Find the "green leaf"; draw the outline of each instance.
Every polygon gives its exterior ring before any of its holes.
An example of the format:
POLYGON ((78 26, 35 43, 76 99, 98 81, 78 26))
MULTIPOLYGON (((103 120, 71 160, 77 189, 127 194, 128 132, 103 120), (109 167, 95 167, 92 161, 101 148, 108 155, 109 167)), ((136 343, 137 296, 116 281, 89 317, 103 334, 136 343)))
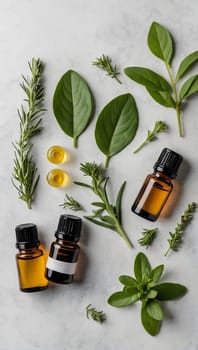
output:
POLYGON ((124 148, 132 141, 135 136, 137 130, 138 124, 138 113, 135 101, 132 95, 128 94, 124 94, 119 96, 115 98, 106 105, 100 113, 96 125, 95 132, 95 136, 96 142, 101 151, 106 155, 106 168, 108 165, 109 158, 119 152, 124 148))
POLYGON ((180 93, 180 101, 181 101, 195 93, 198 92, 198 75, 193 75, 195 76, 190 77, 183 85, 181 88, 180 93))
POLYGON ((93 113, 93 98, 90 90, 87 84, 83 78, 77 73, 75 71, 69 70, 62 76, 58 83, 54 93, 53 102, 53 107, 54 113, 58 123, 63 131, 68 135, 74 139, 74 146, 77 147, 77 139, 79 135, 83 132, 89 123, 92 117, 93 113))
POLYGON ((149 300, 146 304, 146 310, 150 317, 155 318, 153 319, 161 321, 163 318, 163 313, 162 309, 160 305, 157 301, 153 300, 149 300))
POLYGON ((108 303, 113 306, 118 307, 122 307, 127 306, 135 302, 139 299, 140 295, 140 293, 132 295, 131 296, 129 292, 128 294, 126 289, 125 291, 116 292, 111 295, 108 299, 108 303))
POLYGON ((170 33, 163 26, 156 22, 153 22, 150 28, 148 35, 148 45, 150 49, 153 54, 167 63, 170 63, 173 53, 173 48, 172 39, 170 33))
POLYGON ((171 91, 171 87, 170 85, 162 76, 147 68, 139 67, 128 67, 124 69, 125 74, 131 79, 142 85, 143 85, 147 88, 154 90, 161 91, 171 91))
POLYGON ((101 216, 100 219, 103 221, 112 225, 115 225, 115 222, 113 218, 107 215, 103 215, 105 216, 101 216))
POLYGON ((183 59, 180 64, 178 70, 176 77, 176 83, 192 66, 192 65, 198 61, 198 51, 194 51, 183 59))
POLYGON ((141 282, 142 281, 144 276, 148 274, 151 270, 150 264, 146 256, 141 252, 139 253, 138 253, 135 259, 134 266, 134 270, 135 276, 137 280, 137 281, 141 282))
POLYGON ((106 208, 104 203, 102 202, 92 202, 91 205, 99 207, 105 209, 106 208))
POLYGON ((175 108, 176 106, 176 104, 169 91, 160 91, 154 90, 148 87, 146 87, 146 89, 153 99, 160 104, 166 107, 171 108, 175 108))
POLYGON ((119 191, 117 195, 116 202, 116 214, 120 223, 122 222, 121 213, 121 203, 123 192, 126 184, 126 180, 121 186, 119 191))
POLYGON ((148 298, 146 299, 153 299, 157 296, 157 292, 154 290, 150 290, 146 297, 148 298))
POLYGON ((137 282, 133 277, 126 275, 123 275, 119 276, 119 281, 124 285, 128 287, 135 287, 137 286, 137 282))
POLYGON ((146 309, 146 306, 142 306, 141 313, 141 318, 143 326, 148 333, 153 336, 154 336, 158 333, 159 333, 161 323, 162 322, 151 317, 148 313, 146 309))
POLYGON ((152 280, 152 282, 157 283, 160 279, 164 269, 164 265, 158 265, 158 266, 151 270, 150 275, 149 273, 149 278, 153 279, 152 280))
POLYGON ((85 218, 93 223, 98 225, 101 226, 108 228, 112 230, 115 230, 115 226, 108 224, 104 222, 102 222, 93 218, 92 216, 84 216, 84 218, 85 218))
POLYGON ((187 292, 187 288, 184 286, 179 284, 173 283, 162 283, 153 287, 153 289, 157 291, 158 294, 157 295, 156 299, 161 300, 170 300, 178 298, 183 296, 187 292))

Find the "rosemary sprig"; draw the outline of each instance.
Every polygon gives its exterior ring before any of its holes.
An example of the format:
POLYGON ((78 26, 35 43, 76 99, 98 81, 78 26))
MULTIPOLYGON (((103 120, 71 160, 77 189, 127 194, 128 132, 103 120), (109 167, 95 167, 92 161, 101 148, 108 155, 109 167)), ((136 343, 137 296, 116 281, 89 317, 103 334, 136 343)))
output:
POLYGON ((197 204, 194 202, 193 201, 190 205, 189 203, 183 214, 181 217, 180 221, 177 225, 174 232, 170 232, 170 239, 168 239, 169 247, 164 256, 167 256, 170 250, 177 251, 178 251, 179 247, 181 244, 183 240, 183 232, 187 224, 191 221, 193 217, 193 213, 194 213, 197 207, 197 204))
POLYGON ((117 66, 112 66, 110 57, 103 54, 103 55, 98 58, 96 58, 96 60, 92 62, 93 65, 101 69, 107 73, 106 75, 110 76, 112 78, 116 79, 116 80, 120 85, 121 83, 121 82, 118 77, 118 75, 121 73, 118 70, 117 66))
POLYGON ((91 178, 91 183, 90 185, 86 183, 80 182, 73 182, 76 184, 90 189, 99 197, 100 201, 91 203, 91 204, 98 209, 92 211, 92 215, 83 217, 96 224, 113 230, 119 234, 125 241, 129 247, 133 247, 133 246, 122 226, 121 207, 121 203, 123 191, 125 186, 126 182, 123 183, 117 195, 116 205, 112 205, 109 201, 107 190, 107 185, 109 178, 104 176, 102 173, 102 169, 100 165, 98 165, 94 162, 86 162, 83 164, 82 162, 80 169, 84 176, 87 176, 91 178), (107 215, 104 214, 105 211, 107 215))
POLYGON ((86 315, 89 320, 89 316, 91 316, 93 320, 94 320, 100 323, 101 325, 106 319, 106 314, 102 311, 97 311, 93 306, 92 308, 90 303, 89 305, 87 305, 85 309, 86 309, 86 315))
POLYGON ((83 211, 84 209, 82 205, 76 200, 71 196, 70 196, 67 194, 65 194, 64 203, 59 206, 62 206, 64 208, 68 208, 74 211, 83 211))
POLYGON ((143 147, 152 141, 157 139, 156 135, 160 133, 160 132, 164 132, 168 130, 168 126, 162 121, 156 121, 154 127, 152 131, 148 130, 147 137, 143 143, 137 148, 133 152, 134 154, 141 150, 143 147))
POLYGON ((142 237, 138 240, 138 243, 142 246, 146 246, 146 250, 150 244, 151 245, 157 234, 158 230, 158 228, 154 228, 152 229, 143 229, 142 235, 144 236, 142 237))
POLYGON ((20 121, 19 140, 13 143, 14 149, 14 166, 12 176, 12 182, 18 193, 20 199, 26 202, 29 209, 31 209, 35 192, 39 179, 38 170, 33 159, 32 152, 32 144, 30 143, 30 139, 41 131, 42 114, 46 110, 43 109, 44 91, 41 80, 43 69, 43 64, 40 59, 33 59, 28 63, 31 74, 31 78, 22 75, 23 82, 20 85, 26 95, 26 99, 23 100, 27 103, 27 112, 22 104, 21 108, 18 112, 20 121))

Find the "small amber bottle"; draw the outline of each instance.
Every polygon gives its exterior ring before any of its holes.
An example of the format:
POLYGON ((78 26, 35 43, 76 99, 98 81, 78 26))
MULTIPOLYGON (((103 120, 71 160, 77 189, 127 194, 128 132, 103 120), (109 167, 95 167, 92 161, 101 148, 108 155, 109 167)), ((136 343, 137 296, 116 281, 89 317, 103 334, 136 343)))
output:
POLYGON ((80 237, 82 221, 79 217, 71 215, 61 215, 59 221, 57 230, 55 233, 56 241, 52 243, 46 267, 46 276, 49 280, 57 283, 68 284, 72 282, 75 274, 80 248, 77 243, 79 241, 80 237))
POLYGON ((164 148, 161 153, 157 161, 154 165, 154 172, 146 177, 145 181, 131 209, 134 213, 142 217, 151 221, 155 221, 159 217, 160 213, 166 202, 173 188, 171 180, 175 178, 178 170, 182 161, 182 156, 175 152, 167 148, 164 148))
POLYGON ((48 281, 45 277, 45 258, 43 250, 39 248, 40 242, 38 238, 37 226, 31 223, 27 223, 16 226, 16 240, 17 238, 16 247, 20 250, 16 257, 19 278, 20 290, 24 292, 33 292, 42 290, 47 288, 48 284, 48 281))

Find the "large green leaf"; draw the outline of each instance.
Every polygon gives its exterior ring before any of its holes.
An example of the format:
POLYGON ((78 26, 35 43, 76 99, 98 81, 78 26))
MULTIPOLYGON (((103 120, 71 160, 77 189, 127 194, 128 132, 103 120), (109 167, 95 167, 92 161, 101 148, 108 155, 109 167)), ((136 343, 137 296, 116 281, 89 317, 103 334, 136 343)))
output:
POLYGON ((187 292, 187 288, 184 286, 179 284, 173 283, 162 283, 153 287, 153 289, 157 291, 158 295, 157 293, 156 299, 161 300, 170 300, 178 298, 183 296, 187 292))
POLYGON ((124 291, 116 292, 111 295, 108 299, 108 303, 113 306, 118 307, 122 307, 127 306, 137 301, 140 297, 140 293, 137 294, 133 294, 127 293, 127 290, 124 291))
POLYGON ((149 315, 156 320, 160 320, 159 321, 163 319, 163 313, 162 309, 160 305, 157 301, 153 300, 149 300, 146 304, 146 310, 149 315))
POLYGON ((160 91, 154 90, 148 87, 146 87, 146 88, 148 92, 152 97, 155 101, 162 105, 166 107, 175 108, 176 106, 176 104, 169 91, 160 91))
POLYGON ((141 310, 141 317, 142 323, 145 329, 150 335, 154 336, 158 333, 160 329, 161 321, 155 319, 151 317, 148 313, 146 309, 146 306, 143 306, 141 310))
POLYGON ((106 166, 108 166, 108 162, 111 156, 112 156, 119 152, 131 142, 135 136, 137 130, 138 124, 138 113, 135 101, 132 95, 128 94, 124 94, 119 96, 115 98, 106 105, 100 113, 96 125, 95 132, 95 136, 96 142, 101 151, 106 155, 106 166))
POLYGON ((137 281, 132 277, 127 275, 122 275, 120 276, 119 277, 119 281, 124 285, 128 287, 135 287, 136 289, 137 285, 137 281))
POLYGON ((62 76, 58 83, 54 93, 53 102, 53 108, 56 119, 63 131, 68 135, 74 139, 74 146, 77 147, 77 139, 79 135, 83 132, 89 123, 93 114, 94 104, 92 95, 90 90, 87 84, 83 78, 77 73, 75 71, 69 70, 62 76))
POLYGON ((153 283, 157 283, 160 279, 164 269, 164 265, 158 265, 158 266, 151 270, 150 274, 149 272, 149 277, 151 278, 153 283))
POLYGON ((153 54, 167 63, 170 63, 173 53, 173 48, 172 39, 170 33, 163 26, 156 22, 153 22, 150 28, 148 35, 148 45, 150 49, 153 54))
POLYGON ((137 281, 141 282, 143 279, 143 277, 147 275, 151 270, 150 264, 146 256, 141 252, 139 253, 138 253, 135 259, 134 266, 134 273, 137 280, 137 281))
POLYGON ((198 92, 198 75, 193 75, 195 76, 190 77, 183 85, 181 88, 180 93, 180 101, 181 101, 190 96, 198 92))
POLYGON ((147 68, 141 67, 128 67, 124 69, 125 74, 130 78, 140 84, 145 86, 145 87, 153 90, 162 91, 171 91, 171 87, 170 85, 162 76, 147 68))
POLYGON ((178 71, 176 77, 176 83, 192 66, 192 65, 198 61, 198 51, 194 51, 183 59, 179 66, 178 71))

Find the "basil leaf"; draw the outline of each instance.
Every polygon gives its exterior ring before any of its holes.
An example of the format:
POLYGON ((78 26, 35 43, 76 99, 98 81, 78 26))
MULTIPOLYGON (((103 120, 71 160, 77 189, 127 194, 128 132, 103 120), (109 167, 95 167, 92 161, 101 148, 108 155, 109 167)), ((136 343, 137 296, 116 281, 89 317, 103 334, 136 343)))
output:
POLYGON ((176 75, 176 83, 192 66, 192 65, 198 61, 198 51, 194 51, 183 59, 179 66, 178 71, 176 75))
POLYGON ((121 186, 119 191, 117 195, 116 202, 116 214, 118 219, 120 223, 122 223, 121 210, 121 205, 122 195, 126 184, 126 180, 121 186))
POLYGON ((158 266, 151 270, 150 275, 149 273, 149 278, 153 279, 152 280, 152 282, 157 283, 160 279, 164 269, 164 265, 158 265, 158 266))
POLYGON ((146 299, 153 299, 157 296, 157 292, 154 290, 150 290, 146 297, 148 298, 146 299))
POLYGON ((144 86, 153 90, 162 91, 171 91, 171 87, 169 83, 161 76, 153 71, 147 68, 139 67, 128 67, 124 69, 125 74, 131 79, 144 86))
POLYGON ((141 252, 139 253, 138 253, 135 259, 134 266, 134 270, 135 276, 138 282, 141 282, 143 280, 144 276, 146 276, 151 270, 150 264, 146 256, 141 252))
POLYGON ((149 48, 153 54, 167 63, 170 63, 173 53, 173 48, 172 39, 170 33, 163 26, 156 22, 153 22, 150 28, 148 35, 148 40, 147 38, 149 48))
POLYGON ((124 285, 128 287, 137 287, 137 282, 133 277, 126 275, 122 275, 120 276, 119 277, 119 281, 124 285))
POLYGON ((161 321, 155 319, 151 317, 148 313, 146 309, 146 306, 143 306, 141 310, 141 318, 143 326, 148 333, 153 336, 154 336, 158 333, 160 329, 161 321))
POLYGON ((157 301, 153 300, 151 300, 147 302, 145 308, 146 306, 146 310, 149 315, 156 320, 157 320, 161 321, 163 318, 163 313, 162 309, 160 305, 157 301))
POLYGON ((187 292, 187 288, 184 286, 179 284, 173 283, 161 283, 163 284, 159 284, 153 287, 153 289, 157 291, 158 295, 157 293, 156 299, 161 300, 170 300, 178 298, 183 296, 187 292))
POLYGON ((190 77, 183 85, 181 88, 180 93, 180 101, 181 101, 195 93, 198 92, 198 75, 193 75, 195 76, 190 77))
POLYGON ((169 91, 160 91, 154 90, 148 87, 146 87, 146 88, 148 92, 155 101, 162 105, 166 107, 175 108, 176 106, 176 104, 169 91))
POLYGON ((119 291, 121 292, 116 292, 111 295, 108 299, 108 303, 113 306, 118 307, 123 307, 131 304, 135 302, 139 299, 140 295, 138 294, 131 295, 126 292, 128 291, 119 291))
POLYGON ((61 128, 68 136, 73 137, 73 141, 74 147, 77 147, 77 141, 78 137, 85 129, 89 123, 92 117, 93 113, 93 98, 90 90, 87 84, 83 78, 77 73, 75 71, 69 70, 62 76, 58 83, 54 93, 53 102, 53 108, 56 119, 61 128))
POLYGON ((132 95, 128 94, 124 94, 117 97, 108 103, 99 114, 95 130, 95 136, 96 142, 101 151, 106 155, 106 166, 107 168, 110 157, 121 151, 125 147, 132 141, 135 136, 137 130, 138 124, 138 113, 135 101, 132 95))

